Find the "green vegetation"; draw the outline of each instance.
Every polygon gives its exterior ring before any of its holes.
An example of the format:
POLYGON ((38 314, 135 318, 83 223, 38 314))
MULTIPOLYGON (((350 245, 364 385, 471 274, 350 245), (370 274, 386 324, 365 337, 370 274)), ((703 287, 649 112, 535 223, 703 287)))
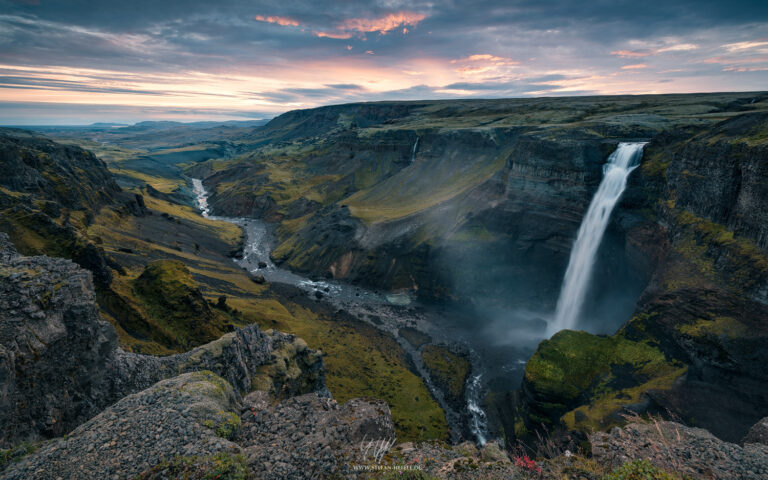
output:
POLYGON ((24 442, 12 448, 4 450, 0 449, 0 472, 6 468, 9 463, 19 461, 27 455, 35 452, 37 448, 37 445, 29 442, 24 442))
POLYGON ((245 458, 242 454, 234 454, 226 452, 222 452, 212 456, 178 456, 171 460, 164 461, 152 467, 147 471, 134 478, 138 480, 158 480, 170 478, 185 480, 249 480, 253 478, 245 458))
POLYGON ((529 422, 552 425, 560 418, 569 428, 589 431, 601 429, 620 423, 621 419, 618 415, 624 405, 636 403, 647 389, 669 389, 675 380, 687 371, 687 367, 673 360, 669 361, 660 350, 645 343, 631 341, 618 334, 611 337, 603 337, 575 331, 560 331, 549 340, 544 340, 526 366, 525 381, 542 401, 529 416, 529 422))
POLYGON ((743 338, 749 336, 750 332, 748 327, 732 317, 718 316, 708 319, 699 319, 695 324, 684 324, 677 327, 680 332, 686 335, 696 337, 700 337, 706 335, 725 336, 731 339, 743 338))
POLYGON ((161 333, 154 340, 170 348, 187 349, 219 338, 225 332, 231 329, 233 324, 242 323, 242 317, 238 318, 237 312, 211 307, 203 296, 190 272, 184 264, 176 260, 159 260, 149 264, 138 278, 132 282, 138 304, 137 310, 146 312, 146 316, 161 333))
POLYGON ((227 439, 232 439, 241 427, 241 420, 239 416, 233 412, 221 411, 215 420, 211 420, 211 419, 203 421, 203 425, 215 431, 216 435, 219 437, 227 439))
MULTIPOLYGON (((754 242, 742 237, 738 237, 724 226, 699 217, 687 210, 679 210, 673 213, 682 233, 674 246, 676 251, 697 270, 698 276, 713 282, 717 282, 735 293, 742 293, 752 287, 768 274, 768 256, 754 242), (715 257, 709 252, 714 252, 718 260, 726 263, 716 269, 714 265, 715 257), (725 250, 727 256, 717 253, 725 250)), ((690 283, 699 281, 696 275, 687 275, 685 270, 668 276, 667 285, 668 289, 675 289, 690 283)))
POLYGON ((636 460, 626 463, 603 477, 603 480, 678 480, 680 477, 672 475, 654 466, 647 460, 636 460))
POLYGON ((323 351, 326 370, 326 384, 333 395, 340 403, 361 396, 369 396, 386 400, 390 406, 395 424, 398 441, 409 441, 433 439, 447 440, 449 432, 444 413, 432 397, 421 379, 409 369, 406 354, 392 336, 367 324, 333 316, 331 312, 319 313, 292 302, 274 299, 274 295, 266 292, 261 304, 253 304, 243 299, 230 299, 232 305, 242 310, 245 318, 257 322, 263 329, 272 328, 299 336, 311 347, 323 351))
POLYGON ((464 387, 467 379, 471 372, 471 364, 466 355, 456 353, 443 346, 439 346, 427 345, 422 351, 422 359, 430 374, 433 379, 445 392, 450 400, 459 403, 463 401, 464 387))

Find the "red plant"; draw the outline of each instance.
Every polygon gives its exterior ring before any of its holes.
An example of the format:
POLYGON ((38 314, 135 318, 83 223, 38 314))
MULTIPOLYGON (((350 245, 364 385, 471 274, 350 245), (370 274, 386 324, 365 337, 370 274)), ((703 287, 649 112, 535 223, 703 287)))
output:
POLYGON ((525 469, 534 472, 541 474, 542 468, 537 466, 535 460, 532 459, 525 455, 522 456, 515 456, 514 461, 516 467, 525 469))

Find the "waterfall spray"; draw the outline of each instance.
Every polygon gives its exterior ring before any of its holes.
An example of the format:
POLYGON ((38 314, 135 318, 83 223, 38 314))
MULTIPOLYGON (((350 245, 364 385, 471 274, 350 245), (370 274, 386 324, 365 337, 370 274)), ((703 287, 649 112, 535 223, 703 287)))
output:
POLYGON ((639 143, 620 143, 615 151, 610 156, 603 168, 603 178, 581 223, 570 257, 553 321, 550 325, 549 331, 550 335, 560 330, 575 328, 588 290, 597 252, 606 229, 612 212, 626 187, 628 176, 639 164, 645 142, 639 143))

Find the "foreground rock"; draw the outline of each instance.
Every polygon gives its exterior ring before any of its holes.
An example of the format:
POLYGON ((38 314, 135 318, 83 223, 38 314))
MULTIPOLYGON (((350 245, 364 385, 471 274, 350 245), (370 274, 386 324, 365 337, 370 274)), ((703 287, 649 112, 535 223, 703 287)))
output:
POLYGON ((615 428, 608 433, 601 432, 590 435, 594 459, 613 468, 635 459, 646 459, 659 468, 696 478, 757 480, 768 477, 768 446, 757 443, 746 443, 744 447, 719 440, 706 430, 688 427, 672 422, 662 421, 649 423, 632 423, 623 428, 615 428))
POLYGON ((179 478, 181 472, 195 472, 202 479, 207 474, 240 472, 253 478, 281 479, 286 478, 328 478, 352 473, 356 465, 363 465, 370 461, 369 452, 359 447, 366 442, 394 441, 394 425, 387 404, 371 399, 354 399, 340 406, 331 398, 313 393, 289 399, 275 405, 267 392, 254 392, 243 399, 229 383, 211 372, 201 371, 163 380, 141 392, 128 396, 73 431, 67 437, 46 442, 34 453, 11 465, 0 476, 5 479, 96 478, 102 479, 145 478, 179 478))
POLYGON ((17 444, 21 441, 62 436, 121 398, 145 388, 160 380, 186 372, 211 370, 231 384, 236 391, 246 393, 257 387, 279 397, 325 390, 321 355, 293 336, 271 331, 263 332, 254 324, 230 333, 215 341, 179 355, 156 357, 123 352, 118 346, 116 334, 112 326, 100 318, 95 303, 91 273, 66 260, 42 256, 25 258, 16 252, 5 234, 0 234, 0 391, 0 448, 17 444))
POLYGON ((208 372, 186 374, 160 382, 151 388, 125 398, 73 431, 67 437, 46 443, 37 452, 10 467, 2 476, 7 479, 91 478, 108 479, 130 478, 165 459, 181 455, 208 455, 224 451, 234 453, 239 451, 236 445, 216 435, 216 429, 205 426, 207 422, 227 418, 230 411, 237 410, 238 399, 233 388, 219 377, 208 372))

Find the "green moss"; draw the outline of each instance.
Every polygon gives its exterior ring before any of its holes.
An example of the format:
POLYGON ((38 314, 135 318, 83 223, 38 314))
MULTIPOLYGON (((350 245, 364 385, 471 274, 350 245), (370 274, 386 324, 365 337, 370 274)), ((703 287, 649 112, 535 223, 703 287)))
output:
POLYGON ((735 293, 742 294, 757 285, 768 275, 768 256, 753 242, 746 238, 735 236, 733 232, 723 225, 715 223, 697 216, 688 210, 677 210, 672 212, 678 225, 679 234, 674 243, 674 249, 688 265, 678 263, 674 268, 670 268, 665 276, 665 287, 672 290, 691 285, 697 285, 704 281, 714 282, 735 293), (695 269, 697 274, 691 274, 690 268, 695 269))
POLYGON ((642 459, 626 463, 603 477, 603 480, 677 480, 681 478, 668 473, 652 465, 648 460, 642 459))
POLYGON ((203 425, 215 431, 216 435, 219 437, 227 439, 232 439, 239 430, 241 426, 241 419, 236 413, 225 411, 220 411, 215 419, 207 419, 202 422, 203 425))
POLYGON ((186 349, 218 339, 227 329, 223 326, 231 320, 231 315, 221 310, 212 308, 202 294, 190 271, 182 262, 174 260, 159 260, 149 264, 138 278, 133 281, 133 289, 141 307, 159 332, 152 339, 172 349, 186 349))
POLYGON ((326 384, 336 400, 342 403, 353 398, 368 396, 385 400, 390 405, 398 441, 411 441, 437 439, 448 440, 449 431, 444 412, 431 396, 422 379, 411 371, 406 354, 392 336, 368 324, 348 320, 331 315, 319 314, 299 305, 286 301, 278 302, 272 298, 270 309, 265 308, 268 303, 265 299, 256 312, 253 303, 232 299, 231 303, 244 311, 247 318, 252 318, 264 328, 272 328, 302 337, 311 348, 321 350, 324 356, 326 384))
POLYGON ((706 335, 725 336, 732 339, 745 337, 749 336, 750 331, 748 327, 737 320, 731 317, 718 316, 710 319, 699 319, 696 323, 680 325, 676 328, 683 334, 695 337, 700 337, 706 335))
POLYGON ((465 355, 457 354, 444 347, 428 345, 422 350, 422 358, 432 377, 435 382, 443 387, 450 399, 461 402, 463 398, 464 386, 471 371, 471 364, 465 355))
POLYGON ((189 480, 249 480, 254 478, 251 473, 246 460, 242 454, 235 454, 222 452, 211 456, 179 456, 167 461, 162 462, 152 467, 147 471, 134 478, 138 480, 158 480, 170 478, 189 480))
MULTIPOLYGON (((540 418, 550 425, 554 420, 551 415, 558 416, 569 428, 583 430, 600 429, 621 422, 617 414, 624 405, 638 402, 646 390, 670 388, 674 381, 686 372, 686 367, 675 361, 669 361, 660 350, 645 343, 627 340, 623 336, 603 337, 575 331, 560 331, 549 340, 543 341, 526 366, 525 380, 535 394, 540 403, 533 414, 549 416, 549 420, 540 418)), ((536 423, 529 420, 528 425, 536 423)))

